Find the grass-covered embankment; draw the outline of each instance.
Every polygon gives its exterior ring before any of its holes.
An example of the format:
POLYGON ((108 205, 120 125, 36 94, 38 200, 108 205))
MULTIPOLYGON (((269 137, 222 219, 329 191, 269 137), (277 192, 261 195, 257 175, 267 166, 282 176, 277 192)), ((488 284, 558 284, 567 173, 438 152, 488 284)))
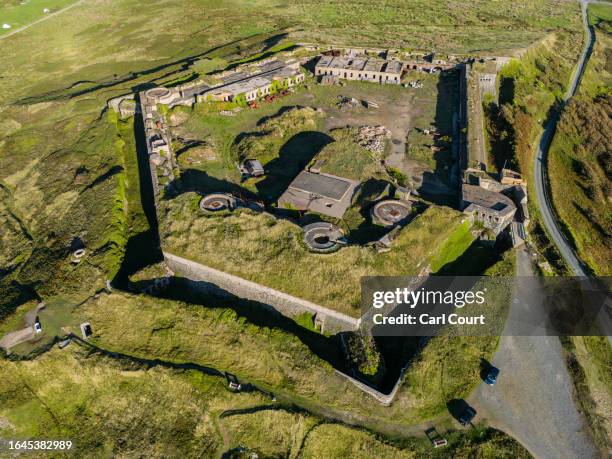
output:
POLYGON ((19 363, 0 360, 0 436, 14 438, 59 438, 72 440, 74 445, 67 457, 133 456, 162 457, 216 457, 241 446, 248 452, 256 452, 261 457, 301 457, 319 459, 332 457, 387 458, 445 457, 450 453, 460 457, 476 454, 480 457, 530 457, 516 441, 498 431, 479 427, 466 434, 458 432, 445 434, 450 444, 442 451, 434 450, 425 438, 405 438, 401 441, 393 441, 367 431, 325 421, 308 413, 288 410, 257 392, 235 394, 226 389, 224 379, 191 370, 179 371, 91 354, 76 343, 64 350, 54 350, 33 361, 19 363))
MULTIPOLYGON (((446 413, 446 403, 453 398, 465 398, 480 381, 480 358, 490 359, 497 343, 497 338, 477 337, 439 337, 431 339, 423 351, 405 373, 405 380, 391 406, 385 407, 341 376, 324 360, 320 359, 306 344, 317 347, 316 341, 329 339, 316 334, 300 338, 281 329, 257 326, 240 317, 233 311, 220 306, 214 308, 168 300, 122 294, 112 294, 93 299, 75 311, 80 317, 91 322, 94 332, 91 343, 104 349, 146 359, 156 359, 176 363, 193 363, 232 373, 312 411, 325 413, 329 408, 343 417, 347 412, 362 425, 384 432, 396 432, 399 427, 421 422, 446 413)), ((327 344, 322 342, 328 353, 333 349, 327 344)))
POLYGON ((41 104, 35 108, 12 107, 4 112, 6 116, 0 126, 6 135, 0 143, 0 188, 7 220, 2 223, 8 230, 2 234, 2 263, 0 271, 9 278, 37 290, 41 296, 78 293, 84 296, 104 286, 105 279, 117 272, 122 258, 126 235, 128 205, 127 198, 126 165, 116 125, 96 110, 98 118, 92 120, 92 107, 84 103, 74 102, 63 106, 56 104, 41 104), (83 243, 87 251, 80 264, 71 263, 72 252, 83 243))
POLYGON ((499 96, 498 105, 489 100, 485 109, 490 161, 499 171, 503 166, 519 170, 528 180, 529 208, 532 222, 529 229, 532 240, 541 254, 551 263, 553 270, 561 272, 565 269, 563 262, 540 222, 533 177, 533 161, 538 146, 537 142, 545 124, 560 108, 576 62, 580 54, 583 38, 583 31, 578 23, 573 31, 559 32, 551 34, 531 47, 521 58, 512 60, 502 68, 499 74, 499 96))
POLYGON ((377 253, 373 248, 352 245, 332 254, 322 255, 309 252, 302 241, 303 233, 300 227, 287 220, 278 219, 267 213, 257 214, 244 208, 225 215, 204 215, 198 208, 198 196, 193 193, 186 193, 164 203, 161 209, 160 228, 163 249, 203 264, 355 316, 359 315, 360 277, 371 275, 418 275, 426 272, 432 261, 438 266, 453 259, 449 254, 460 255, 470 245, 472 238, 466 236, 468 228, 464 222, 465 216, 448 208, 432 206, 402 229, 391 250, 386 253, 377 253), (455 246, 445 245, 452 235, 455 246), (443 254, 439 251, 443 248, 448 252, 443 254))

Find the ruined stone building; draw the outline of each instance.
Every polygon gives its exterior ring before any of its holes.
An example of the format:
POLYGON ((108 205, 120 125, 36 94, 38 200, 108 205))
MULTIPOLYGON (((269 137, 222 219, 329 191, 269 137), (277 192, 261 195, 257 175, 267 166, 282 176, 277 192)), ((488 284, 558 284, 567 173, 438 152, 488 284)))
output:
POLYGON ((251 74, 239 72, 231 73, 222 78, 221 84, 209 89, 198 95, 198 102, 209 100, 229 102, 241 95, 249 102, 273 93, 275 84, 280 87, 289 88, 298 84, 304 80, 304 76, 299 69, 299 63, 295 62, 288 63, 278 61, 274 62, 269 62, 251 74))
POLYGON ((465 183, 462 186, 461 207, 464 213, 471 216, 474 220, 482 223, 485 227, 491 229, 496 236, 501 233, 513 220, 516 211, 516 207, 513 201, 508 197, 501 193, 489 190, 478 186, 465 183))
POLYGON ((375 82, 383 84, 400 84, 402 72, 404 67, 403 62, 389 60, 375 59, 364 56, 358 57, 328 56, 322 56, 315 66, 315 76, 333 75, 343 79, 375 82))

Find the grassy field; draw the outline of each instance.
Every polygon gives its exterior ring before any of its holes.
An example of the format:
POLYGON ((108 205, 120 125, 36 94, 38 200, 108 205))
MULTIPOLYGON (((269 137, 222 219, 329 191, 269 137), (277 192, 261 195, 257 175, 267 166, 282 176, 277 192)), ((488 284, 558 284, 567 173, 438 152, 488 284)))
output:
POLYGON ((34 361, 21 363, 0 360, 3 377, 0 381, 0 436, 15 438, 54 438, 71 439, 75 445, 65 457, 135 456, 160 457, 219 457, 223 454, 258 453, 260 457, 317 458, 337 457, 344 454, 359 458, 380 457, 390 458, 439 457, 452 453, 459 457, 477 452, 479 457, 529 457, 517 443, 500 432, 480 427, 466 434, 455 432, 446 434, 450 445, 440 454, 424 439, 409 438, 397 443, 365 431, 338 424, 331 424, 309 414, 287 410, 256 392, 235 394, 225 389, 224 379, 193 371, 180 371, 148 366, 88 353, 75 343, 64 350, 54 350, 34 361))
POLYGON ((4 204, 11 217, 1 223, 9 228, 2 239, 4 257, 0 270, 5 270, 11 277, 40 291, 41 295, 80 291, 85 294, 103 286, 105 279, 118 269, 125 240, 127 206, 124 158, 119 148, 116 126, 104 117, 91 121, 91 109, 83 102, 72 102, 65 104, 46 104, 36 107, 12 107, 5 110, 2 124, 6 134, 0 142, 0 188, 4 193, 4 204), (70 262, 74 238, 81 238, 87 249, 86 257, 77 266, 70 262))
POLYGON ((31 0, 27 1, 13 0, 3 0, 0 4, 0 24, 7 24, 11 26, 9 29, 0 28, 0 37, 17 29, 42 18, 47 14, 50 14, 76 2, 76 0, 31 0), (44 13, 43 9, 50 9, 49 13, 44 13))
POLYGON ((345 0, 331 4, 311 0, 298 4, 287 3, 281 6, 268 0, 249 2, 235 0, 221 4, 208 0, 182 0, 171 7, 160 1, 151 2, 144 9, 134 0, 110 3, 106 0, 92 0, 10 38, 3 44, 6 65, 1 69, 6 83, 0 91, 0 100, 18 98, 20 94, 30 97, 77 83, 79 88, 88 88, 103 80, 112 81, 114 77, 153 68, 186 57, 200 54, 214 47, 229 45, 208 57, 221 57, 227 51, 237 52, 241 46, 231 42, 261 33, 285 33, 290 25, 292 39, 428 49, 467 52, 525 47, 552 30, 565 29, 576 30, 580 28, 578 7, 575 3, 558 0, 539 0, 508 3, 500 0, 448 7, 447 2, 416 0, 405 2, 395 1, 382 5, 372 5, 345 0), (53 56, 46 51, 53 48, 53 56))
POLYGON ((366 275, 417 275, 424 271, 433 263, 438 267, 458 256, 470 245, 472 236, 468 235, 468 228, 463 222, 463 215, 446 207, 431 207, 402 229, 390 252, 378 253, 372 248, 352 245, 332 254, 322 255, 309 252, 303 243, 301 228, 287 220, 280 220, 267 213, 257 214, 245 208, 225 215, 204 215, 198 208, 198 194, 186 193, 164 203, 160 225, 162 244, 165 250, 212 267, 320 304, 354 316, 359 316, 359 278, 366 275), (448 240, 451 247, 446 245, 444 254, 440 250, 448 240))

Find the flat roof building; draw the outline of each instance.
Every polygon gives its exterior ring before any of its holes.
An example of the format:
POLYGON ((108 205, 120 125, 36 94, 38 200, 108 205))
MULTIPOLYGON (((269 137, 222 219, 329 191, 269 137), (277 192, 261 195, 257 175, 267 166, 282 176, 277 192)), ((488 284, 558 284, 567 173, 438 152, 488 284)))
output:
POLYGON ((358 57, 336 56, 328 56, 324 55, 319 60, 315 66, 315 75, 319 76, 330 75, 336 76, 343 79, 375 82, 383 84, 400 84, 401 76, 404 67, 403 62, 379 59, 375 59, 364 56, 358 57))
POLYGON ((356 189, 360 185, 358 181, 348 179, 328 174, 302 171, 293 181, 278 200, 279 207, 305 211, 310 211, 340 219, 350 206, 356 189))
POLYGON ((209 99, 220 101, 231 101, 236 97, 243 94, 247 102, 253 101, 274 92, 272 87, 275 80, 286 87, 291 87, 298 84, 304 80, 304 75, 300 72, 298 63, 287 63, 275 61, 258 66, 256 72, 252 74, 241 72, 231 73, 220 78, 222 83, 203 92, 198 95, 200 99, 209 99))

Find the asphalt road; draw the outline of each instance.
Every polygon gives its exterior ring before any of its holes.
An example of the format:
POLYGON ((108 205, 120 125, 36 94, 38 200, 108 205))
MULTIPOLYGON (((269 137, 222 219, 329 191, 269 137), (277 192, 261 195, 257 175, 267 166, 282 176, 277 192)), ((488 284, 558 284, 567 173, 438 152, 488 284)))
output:
MULTIPOLYGON (((554 243, 574 274, 578 276, 587 276, 587 271, 584 264, 580 260, 567 240, 560 230, 548 193, 547 182, 546 161, 548 150, 554 134, 558 118, 554 116, 546 125, 540 140, 535 160, 534 171, 536 195, 544 223, 554 243)), ((565 103, 575 94, 586 66, 587 61, 595 41, 594 33, 588 25, 587 10, 588 1, 581 1, 583 20, 585 28, 586 42, 570 85, 564 97, 565 103)))
MULTIPOLYGON (((483 383, 467 401, 478 413, 477 421, 484 419, 491 425, 513 436, 536 458, 555 458, 582 459, 598 457, 598 453, 589 434, 582 415, 578 412, 572 396, 572 382, 564 361, 563 351, 558 336, 502 336, 499 349, 491 363, 501 370, 496 386, 489 386, 483 383)), ((525 248, 518 248, 517 253, 517 277, 530 277, 535 280, 531 259, 525 248)), ((513 324, 526 318, 522 303, 513 303, 504 334, 509 334, 513 324)), ((538 315, 544 315, 540 302, 531 293, 530 318, 538 322, 538 315)))
MULTIPOLYGON (((544 129, 539 143, 534 166, 535 187, 537 199, 544 224, 552 240, 574 275, 582 277, 587 277, 589 273, 585 263, 581 261, 571 245, 562 232, 551 202, 547 181, 548 177, 546 172, 548 150, 555 133, 558 117, 556 116, 549 120, 544 129)), ((586 41, 570 85, 564 97, 564 104, 574 96, 579 85, 595 41, 595 33, 588 23, 587 9, 588 3, 603 3, 596 1, 581 0, 581 5, 586 41)), ((609 333, 612 329, 612 320, 609 307, 603 307, 598 318, 601 329, 609 333)), ((608 336, 610 344, 612 344, 612 337, 608 336)))

